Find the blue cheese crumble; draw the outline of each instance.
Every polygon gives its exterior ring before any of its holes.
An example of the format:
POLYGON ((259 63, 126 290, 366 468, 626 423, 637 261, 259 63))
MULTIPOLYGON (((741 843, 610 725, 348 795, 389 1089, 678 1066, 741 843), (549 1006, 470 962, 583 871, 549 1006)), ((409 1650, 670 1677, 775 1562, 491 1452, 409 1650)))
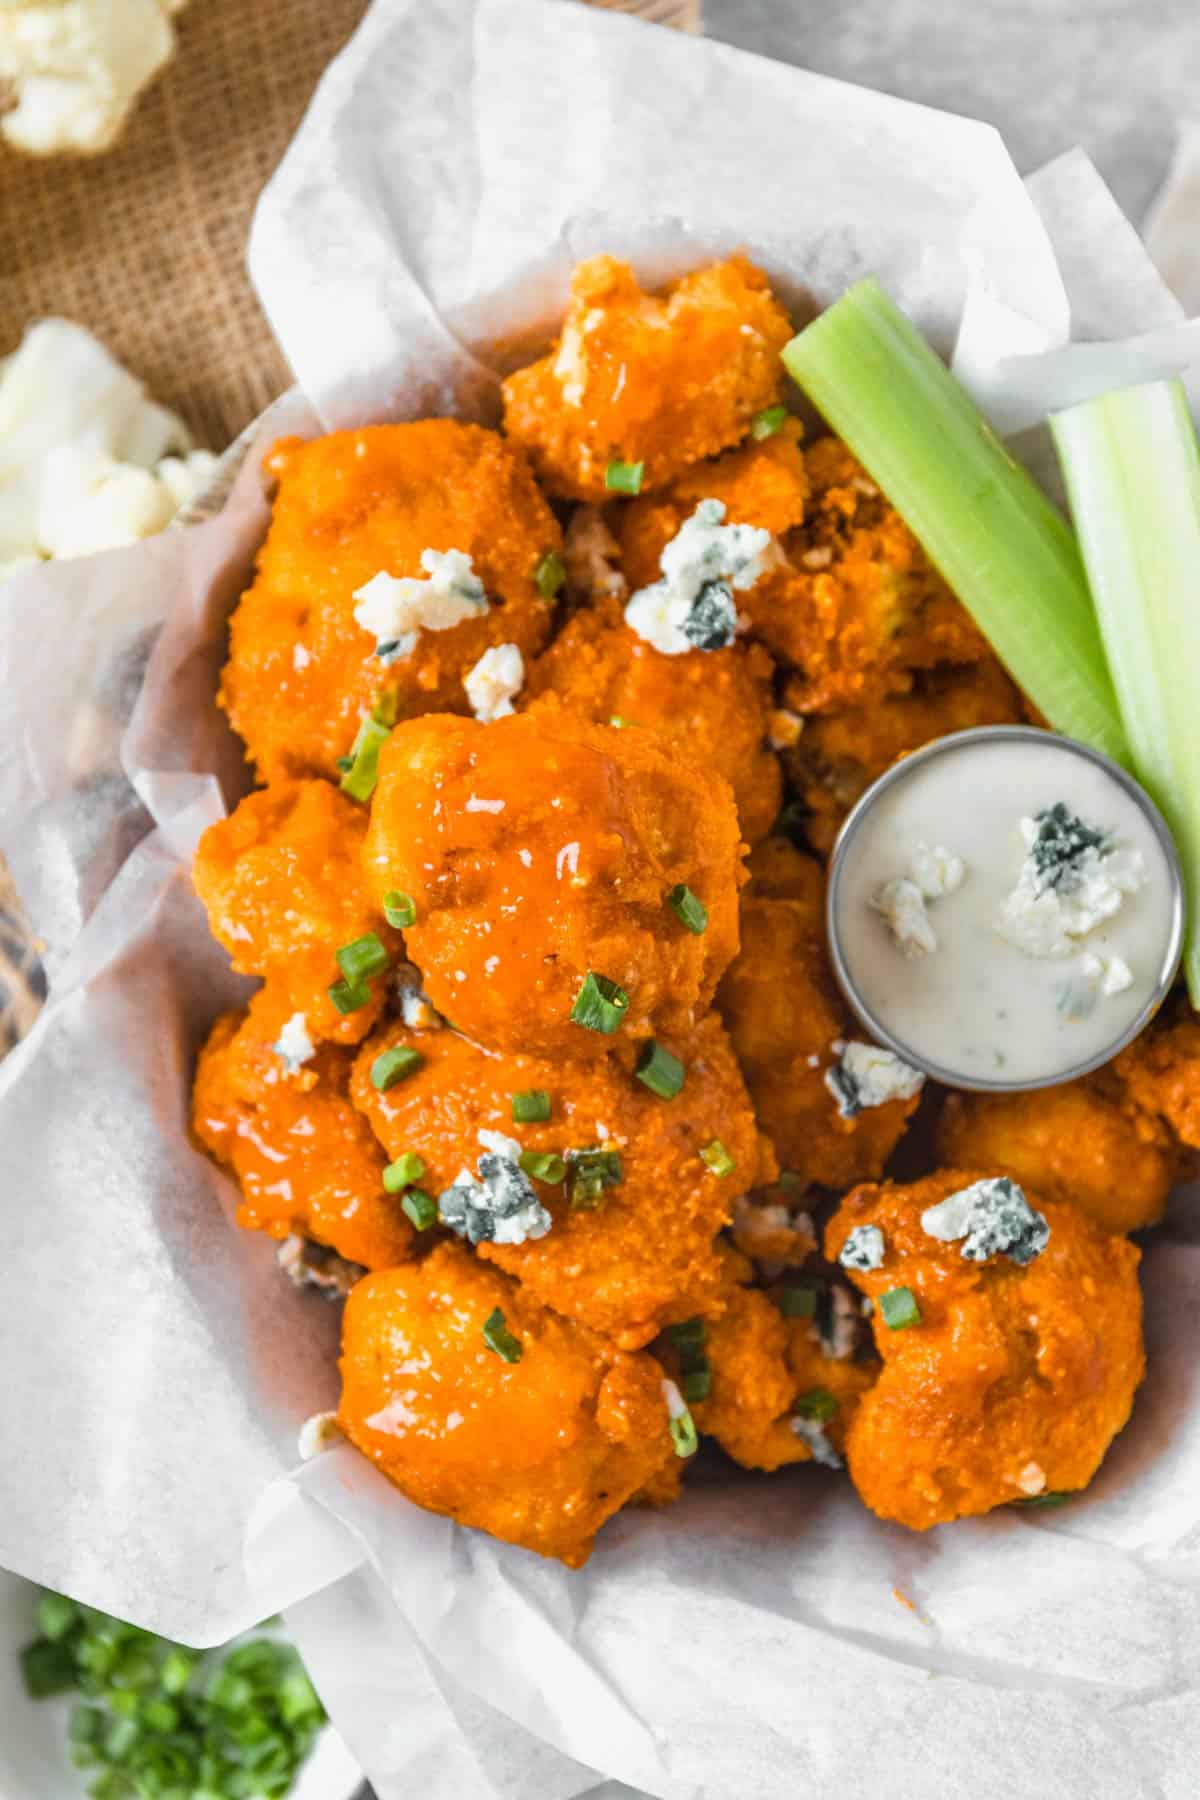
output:
POLYGON ((297 1011, 283 1024, 278 1040, 271 1046, 273 1053, 283 1061, 285 1073, 290 1075, 298 1072, 301 1067, 315 1056, 316 1052, 307 1028, 306 1014, 297 1011))
POLYGON ((518 1244, 546 1236, 553 1223, 550 1213, 543 1207, 529 1178, 519 1166, 520 1144, 500 1133, 481 1129, 478 1136, 483 1152, 479 1159, 477 1178, 464 1168, 452 1186, 439 1196, 440 1221, 473 1245, 487 1240, 501 1244, 518 1244))
POLYGON ((931 847, 918 841, 911 853, 906 874, 885 883, 872 898, 871 905, 885 920, 897 945, 906 956, 915 957, 936 951, 938 944, 926 903, 938 900, 957 890, 965 879, 966 867, 962 859, 942 846, 931 847))
POLYGON ((871 1225, 855 1226, 846 1239, 838 1255, 838 1261, 842 1267, 861 1272, 869 1272, 881 1268, 886 1252, 886 1241, 881 1228, 871 1225))
POLYGON ((851 1119, 864 1109, 881 1105, 893 1100, 907 1100, 921 1092, 925 1077, 893 1053, 864 1042, 851 1041, 840 1046, 839 1061, 825 1071, 824 1082, 837 1103, 839 1115, 851 1119))
POLYGON ((426 573, 424 578, 394 577, 382 571, 354 593, 356 623, 375 638, 375 654, 386 666, 412 657, 421 629, 441 632, 489 611, 484 585, 474 572, 470 556, 454 548, 443 553, 426 548, 419 559, 426 573))
POLYGON ((724 524, 725 503, 705 498, 664 549, 659 560, 663 579, 634 593, 624 611, 625 623, 654 648, 664 655, 681 655, 693 649, 714 650, 729 647, 737 632, 739 619, 733 593, 748 590, 768 568, 776 565, 782 556, 772 535, 764 529, 738 524, 724 524))
POLYGON ((1004 939, 1033 958, 1063 958, 1078 950, 1078 941, 1120 910, 1126 897, 1137 892, 1145 880, 1144 860, 1139 850, 1119 847, 1112 835, 1078 818, 1061 801, 1034 816, 1021 818, 1019 828, 1026 853, 1015 887, 1005 900, 996 928, 1004 939))
POLYGON ((514 713, 513 700, 521 690, 525 677, 525 667, 521 651, 515 643, 505 643, 488 649, 465 676, 463 684, 474 715, 481 722, 488 723, 514 713))
POLYGON ((979 1180, 921 1213, 921 1228, 931 1237, 946 1243, 962 1240, 961 1257, 972 1262, 983 1262, 1000 1253, 1022 1267, 1028 1264, 1046 1248, 1051 1230, 1045 1217, 1030 1206, 1022 1189, 1007 1176, 979 1180))

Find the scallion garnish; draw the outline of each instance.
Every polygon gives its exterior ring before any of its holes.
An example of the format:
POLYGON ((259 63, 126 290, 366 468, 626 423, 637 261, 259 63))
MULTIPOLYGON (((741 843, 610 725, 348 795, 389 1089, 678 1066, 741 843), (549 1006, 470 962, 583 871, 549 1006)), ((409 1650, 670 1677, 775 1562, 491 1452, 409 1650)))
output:
POLYGON ((573 1022, 585 1028, 610 1035, 616 1032, 629 1006, 629 996, 617 983, 602 975, 589 970, 572 1007, 570 1017, 573 1022))
POLYGON ((507 1329, 504 1312, 497 1307, 488 1317, 482 1328, 482 1334, 485 1342, 490 1349, 508 1363, 514 1364, 520 1361, 523 1353, 523 1344, 507 1329))
POLYGON ((549 1152, 522 1151, 518 1159, 520 1168, 533 1179, 549 1185, 560 1185, 565 1178, 567 1167, 565 1160, 558 1154, 549 1152))
POLYGON ((424 1062, 424 1057, 416 1050, 404 1045, 396 1045, 382 1052, 372 1062, 370 1073, 371 1084, 381 1093, 386 1092, 400 1080, 415 1072, 424 1062))
POLYGON ((733 1172, 736 1167, 736 1162, 729 1154, 719 1139, 714 1139, 699 1151, 700 1158, 714 1175, 722 1178, 733 1172))
POLYGON ((653 1039, 642 1048, 634 1071, 639 1080, 661 1098, 670 1099, 678 1095, 684 1083, 686 1071, 681 1061, 653 1039))
POLYGON ((336 950, 335 956, 347 984, 352 987, 363 984, 371 977, 382 972, 388 966, 389 958, 388 953, 376 933, 371 932, 336 950))
POLYGON ((828 1389, 821 1387, 816 1387, 798 1396, 794 1404, 794 1412, 798 1417, 823 1423, 831 1420, 838 1410, 838 1401, 828 1389))
POLYGON ((551 550, 542 557, 535 571, 534 580, 540 594, 547 601, 553 600, 562 586, 566 575, 566 569, 562 558, 557 551, 551 550))
POLYGON ((426 1163, 416 1152, 406 1151, 383 1170, 382 1180, 385 1190, 390 1193, 397 1193, 419 1180, 426 1172, 426 1163))
POLYGON ((763 441, 777 434, 786 422, 788 415, 786 406, 779 404, 761 410, 751 419, 750 434, 755 441, 763 441))
POLYGON ((774 1299, 779 1310, 786 1317, 808 1319, 815 1317, 817 1301, 817 1292, 813 1287, 807 1286, 791 1285, 774 1290, 774 1299))
POLYGON ((971 399, 873 277, 854 285, 789 344, 782 354, 787 369, 897 508, 959 599, 969 609, 1020 687, 1055 727, 1126 763, 1130 753, 1074 535, 1026 470, 1011 457, 971 399))
POLYGON ((663 1381, 663 1391, 668 1411, 669 1429, 676 1455, 683 1459, 689 1457, 697 1451, 699 1441, 694 1422, 680 1391, 672 1381, 663 1381))
POLYGON ((1050 419, 1137 775, 1166 817, 1181 856, 1189 914, 1183 966, 1193 1007, 1200 1008, 1200 736, 1196 715, 1200 686, 1200 457, 1183 384, 1174 379, 1125 388, 1069 409, 1050 419))
POLYGON ((632 495, 636 495, 640 492, 644 471, 644 462, 629 463, 614 458, 607 465, 605 476, 605 486, 608 491, 632 495))
POLYGON ((666 1336, 679 1349, 693 1349, 704 1345, 706 1338, 706 1327, 702 1318, 695 1317, 666 1327, 666 1336))
POLYGON ((414 1187, 405 1192, 401 1200, 401 1208, 417 1231, 424 1231, 437 1224, 439 1215, 437 1202, 427 1191, 414 1187))
POLYGON ((707 1362, 686 1370, 681 1374, 680 1385, 683 1398, 690 1403, 698 1403, 708 1398, 712 1388, 712 1372, 707 1362))
POLYGON ((546 1090, 525 1090, 514 1092, 511 1096, 512 1121, 519 1123, 545 1122, 551 1118, 551 1096, 546 1090))
POLYGON ((379 754, 388 738, 394 718, 395 701, 390 708, 394 717, 386 723, 379 715, 389 710, 382 702, 362 721, 351 751, 349 769, 343 774, 340 784, 341 790, 362 804, 370 800, 377 782, 379 754))
POLYGON ((884 1292, 879 1297, 879 1309, 885 1323, 892 1330, 905 1329, 920 1323, 922 1317, 918 1303, 911 1289, 906 1286, 884 1292))
POLYGON ((635 728, 636 722, 621 715, 611 715, 607 723, 612 727, 622 729, 635 728))
POLYGON ((415 923, 416 917, 415 903, 409 895, 399 890, 389 890, 383 897, 383 910, 388 923, 395 928, 401 930, 407 929, 415 923))
POLYGON ((570 1204, 574 1210, 588 1210, 599 1204, 607 1187, 618 1185, 622 1179, 623 1169, 619 1152, 597 1148, 586 1148, 566 1151, 570 1204))
POLYGON ((350 983, 343 979, 331 985, 327 990, 330 1000, 339 1014, 346 1015, 358 1010, 370 1003, 371 993, 369 987, 364 983, 350 983))
POLYGON ((1023 1507, 1056 1509, 1079 1497, 1077 1492, 1048 1491, 1043 1493, 1014 1499, 1010 1504, 1023 1507))
POLYGON ((668 904, 688 931, 698 936, 705 931, 708 921, 708 913, 705 906, 686 884, 678 884, 668 892, 666 898, 668 904))

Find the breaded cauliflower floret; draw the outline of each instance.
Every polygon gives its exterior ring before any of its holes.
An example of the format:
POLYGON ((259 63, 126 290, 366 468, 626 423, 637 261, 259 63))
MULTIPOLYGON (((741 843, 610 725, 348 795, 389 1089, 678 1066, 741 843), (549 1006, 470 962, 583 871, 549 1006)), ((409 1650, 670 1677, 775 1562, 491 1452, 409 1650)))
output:
POLYGON ((283 781, 247 795, 229 817, 211 826, 201 838, 193 868, 194 886, 207 911, 210 930, 230 954, 235 970, 272 979, 286 994, 294 1011, 304 1012, 310 1037, 355 1043, 371 1028, 382 1004, 378 985, 369 1003, 349 1013, 338 1013, 327 990, 340 979, 335 951, 374 930, 393 953, 401 943, 370 898, 360 862, 367 822, 364 810, 324 781, 283 781))
POLYGON ((812 933, 819 938, 824 933, 825 871, 820 863, 794 846, 788 837, 767 836, 754 847, 746 865, 750 878, 746 899, 790 899, 802 905, 812 933))
POLYGON ((917 1530, 1045 1492, 1070 1492, 1087 1486, 1128 1415, 1144 1368, 1137 1247, 1105 1231, 1076 1206, 1041 1198, 1032 1190, 1001 1193, 994 1226, 936 1209, 983 1178, 977 1173, 946 1169, 910 1186, 863 1186, 849 1194, 826 1230, 826 1255, 835 1260, 853 1233, 872 1226, 883 1238, 873 1254, 847 1262, 849 1278, 872 1301, 875 1342, 885 1367, 854 1416, 845 1445, 850 1474, 862 1499, 877 1514, 917 1530), (919 1321, 889 1327, 882 1302, 897 1290, 909 1290, 919 1309, 919 1321))
POLYGON ((254 582, 235 611, 220 700, 263 780, 306 774, 338 775, 338 759, 350 753, 363 716, 384 696, 401 719, 430 711, 468 711, 463 680, 489 648, 511 643, 527 658, 537 654, 548 636, 552 607, 539 592, 534 575, 545 555, 562 547, 559 529, 521 452, 492 431, 442 418, 338 432, 307 442, 290 438, 274 446, 264 466, 280 483, 254 582), (386 627, 388 578, 409 580, 394 637, 386 627), (462 597, 457 608, 434 602, 439 581, 462 597), (429 567, 429 552, 469 559, 469 577, 454 561, 429 567), (414 626, 409 614, 415 607, 435 623, 414 626))
POLYGON ((491 1048, 585 1057, 610 1049, 613 1038, 570 1018, 590 975, 615 983, 629 999, 607 1021, 631 1040, 690 1026, 709 1006, 716 982, 736 951, 740 840, 732 792, 720 775, 679 758, 650 731, 591 726, 562 711, 540 711, 483 725, 441 715, 398 726, 382 755, 363 865, 380 904, 391 888, 412 896, 417 915, 405 939, 434 1005, 468 1035, 491 1048), (707 910, 707 926, 697 934, 682 923, 667 898, 680 885, 689 888, 707 910))
MULTIPOLYGON (((808 717, 795 746, 783 753, 786 772, 808 814, 804 827, 809 842, 821 854, 829 853, 845 816, 866 788, 898 758, 945 734, 985 725, 1027 722, 1020 694, 995 658, 986 656, 967 667, 947 667, 917 674, 910 692, 808 717)), ((805 699, 805 683, 799 678, 786 686, 785 704, 798 708, 805 699)))
POLYGON ((367 1277, 351 1292, 344 1318, 340 1426, 353 1443, 408 1497, 422 1507, 578 1568, 587 1560, 595 1533, 634 1493, 656 1479, 674 1457, 660 1367, 647 1355, 623 1354, 581 1327, 546 1311, 527 1290, 456 1245, 445 1244, 419 1264, 367 1277))
POLYGON ((1166 1128, 1180 1146, 1200 1151, 1200 1022, 1182 1007, 1176 1020, 1160 1023, 1157 1019, 1117 1060, 1113 1069, 1122 1087, 1123 1104, 1133 1113, 1143 1133, 1166 1128))
POLYGON ((631 268, 607 256, 597 256, 576 267, 561 337, 548 356, 504 381, 504 430, 529 452, 540 480, 554 496, 590 500, 606 499, 605 473, 610 460, 644 464, 643 491, 658 488, 691 463, 734 444, 745 434, 755 414, 777 401, 782 387, 781 351, 791 335, 790 324, 761 271, 740 255, 687 274, 660 299, 643 293, 631 268))
POLYGON ((840 1059, 834 1045, 854 1036, 827 964, 820 917, 803 901, 748 898, 741 907, 741 950, 722 983, 717 998, 753 1100, 760 1126, 772 1141, 782 1167, 802 1183, 838 1188, 880 1173, 916 1105, 916 1098, 892 1099, 845 1116, 825 1077, 840 1059))
POLYGON ((739 644, 715 651, 694 650, 668 659, 623 625, 609 625, 599 612, 580 611, 529 671, 525 692, 531 702, 549 694, 570 712, 600 725, 616 720, 653 730, 667 742, 676 756, 700 770, 713 769, 728 780, 734 793, 742 835, 749 844, 764 836, 779 813, 782 790, 780 763, 765 741, 772 699, 773 665, 760 646, 739 644))
POLYGON ((475 1177, 492 1133, 500 1133, 512 1150, 556 1155, 569 1164, 566 1181, 514 1175, 502 1185, 514 1198, 495 1202, 506 1223, 470 1221, 478 1239, 479 1254, 516 1276, 537 1299, 631 1349, 648 1342, 661 1327, 717 1305, 721 1266, 715 1240, 740 1194, 759 1177, 759 1145, 750 1103, 723 1028, 712 1014, 691 1034, 667 1037, 664 1044, 687 1069, 681 1092, 666 1100, 636 1079, 634 1046, 618 1044, 610 1057, 582 1062, 485 1053, 450 1031, 411 1033, 398 1026, 386 1027, 362 1047, 351 1092, 392 1159, 414 1151, 426 1165, 420 1184, 436 1196, 450 1189, 463 1172, 475 1177), (424 1065, 381 1093, 371 1079, 379 1055, 398 1044, 418 1050, 424 1065), (610 1179, 593 1190, 577 1178, 569 1152, 597 1150, 616 1153, 610 1179), (514 1121, 512 1096, 531 1090, 549 1095, 550 1119, 530 1123, 514 1121), (714 1173, 699 1155, 717 1137, 737 1166, 725 1176, 714 1173), (522 1180, 528 1191, 522 1217, 518 1213, 522 1180))
POLYGON ((1160 1144, 1144 1140, 1114 1094, 1112 1079, 1104 1075, 1042 1090, 1015 1094, 952 1094, 947 1098, 938 1129, 938 1155, 944 1164, 1007 1174, 1051 1200, 1074 1203, 1107 1230, 1126 1233, 1157 1222, 1162 1217, 1168 1194, 1179 1171, 1179 1158, 1160 1144))
POLYGON ((286 993, 270 985, 256 995, 247 1014, 227 1014, 218 1021, 200 1055, 193 1096, 193 1128, 204 1148, 238 1177, 243 1197, 237 1223, 281 1240, 296 1233, 330 1247, 347 1260, 369 1268, 390 1267, 413 1254, 414 1233, 396 1198, 382 1189, 384 1158, 368 1125, 348 1100, 352 1055, 336 1046, 312 1047, 286 993))

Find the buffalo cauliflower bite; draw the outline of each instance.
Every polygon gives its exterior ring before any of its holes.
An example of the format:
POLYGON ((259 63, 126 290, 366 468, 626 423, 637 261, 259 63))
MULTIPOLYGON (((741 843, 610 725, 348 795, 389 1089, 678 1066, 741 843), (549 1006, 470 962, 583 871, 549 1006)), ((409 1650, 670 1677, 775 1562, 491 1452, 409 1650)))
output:
POLYGON ((344 1314, 340 1426, 346 1435, 410 1500, 427 1509, 578 1568, 587 1560, 596 1530, 634 1494, 656 1480, 674 1456, 660 1368, 650 1356, 624 1354, 580 1326, 548 1312, 529 1291, 454 1244, 442 1244, 420 1263, 366 1277, 352 1291, 344 1314))
POLYGON ((720 775, 675 756, 648 731, 592 726, 562 711, 541 710, 484 724, 441 715, 408 722, 395 730, 383 752, 364 854, 367 878, 381 905, 388 889, 411 895, 417 915, 405 938, 432 1003, 470 1037, 492 1048, 585 1057, 612 1047, 612 1037, 571 1020, 572 1009, 595 997, 602 1020, 632 1039, 687 1027, 706 1010, 718 979, 736 951, 741 846, 732 793, 720 775), (707 910, 707 925, 697 934, 678 917, 667 896, 686 886, 707 910))
POLYGON ((753 1101, 760 1126, 772 1141, 781 1165, 801 1182, 840 1189, 881 1172, 917 1103, 915 1096, 889 1099, 849 1114, 829 1085, 829 1075, 839 1065, 839 1047, 853 1033, 827 964, 821 920, 804 900, 749 898, 741 906, 741 950, 722 982, 717 998, 753 1101))
POLYGON ((871 1302, 875 1343, 884 1368, 853 1417, 845 1445, 849 1470, 860 1496, 876 1514, 917 1530, 1047 1492, 1085 1488, 1129 1414, 1144 1367, 1137 1247, 1097 1226, 1080 1208, 968 1172, 945 1170, 908 1186, 863 1186, 848 1195, 826 1230, 826 1255, 836 1260, 854 1229, 873 1225, 883 1236, 883 1256, 869 1268, 850 1262, 849 1279, 871 1302), (889 1327, 884 1309, 898 1289, 903 1320, 909 1292, 920 1312, 915 1322, 889 1327), (979 1182, 985 1203, 973 1210, 979 1182))
POLYGON ((351 1093, 392 1159, 413 1151, 426 1164, 420 1185, 442 1199, 442 1210, 488 1259, 500 1265, 543 1303, 631 1349, 648 1342, 662 1326, 719 1305, 720 1262, 715 1236, 728 1221, 736 1199, 759 1175, 759 1144, 749 1100, 720 1021, 710 1014, 694 1032, 665 1040, 687 1070, 681 1092, 665 1100, 635 1077, 636 1047, 618 1043, 610 1057, 581 1061, 486 1053, 450 1031, 416 1033, 388 1025, 361 1048, 351 1093), (419 1051, 424 1064, 382 1092, 371 1077, 381 1055, 399 1045, 419 1051), (566 1181, 528 1177, 512 1160, 523 1151, 561 1157, 567 1164, 566 1181), (532 1090, 549 1094, 550 1119, 515 1123, 512 1096, 532 1090), (712 1172, 699 1153, 718 1138, 736 1166, 724 1176, 712 1172), (578 1161, 571 1152, 610 1152, 601 1181, 588 1185, 587 1158, 578 1161))
MULTIPOLYGON (((827 855, 848 812, 867 787, 900 757, 946 734, 979 726, 1027 722, 1020 695, 996 659, 988 655, 969 666, 917 672, 911 691, 808 717, 794 747, 783 752, 784 769, 808 815, 803 826, 813 849, 827 855)), ((804 679, 795 679, 784 690, 788 707, 802 705, 805 688, 804 679)))
POLYGON ((1121 1108, 1108 1075, 1032 1092, 1012 1094, 953 1094, 947 1097, 939 1125, 937 1144, 940 1160, 947 1165, 1003 1172, 1051 1200, 1074 1203, 1108 1231, 1129 1232, 1157 1222, 1163 1215, 1169 1190, 1179 1171, 1179 1158, 1160 1143, 1145 1140, 1121 1108))
POLYGON ((586 500, 606 499, 606 469, 611 461, 644 464, 642 490, 661 487, 682 469, 739 441, 757 413, 777 401, 783 384, 779 354, 792 334, 788 318, 771 294, 765 275, 739 254, 683 276, 661 299, 643 293, 630 266, 605 255, 592 258, 575 269, 561 336, 547 357, 510 375, 503 384, 505 432, 528 451, 540 479, 554 496, 586 500))
POLYGON ((543 557, 561 548, 561 534, 521 452, 490 430, 442 419, 337 432, 313 441, 286 439, 271 450, 264 467, 280 483, 255 579, 235 611, 220 699, 264 781, 307 773, 336 777, 339 758, 350 753, 361 721, 382 696, 400 718, 428 711, 468 711, 463 680, 489 648, 513 643, 526 659, 539 652, 548 635, 552 610, 534 580, 543 557))
POLYGON ((549 693, 567 710, 597 724, 621 722, 654 730, 677 756, 700 770, 713 769, 732 785, 742 836, 753 844, 769 830, 780 809, 782 778, 779 761, 764 741, 772 703, 772 663, 760 646, 736 645, 715 651, 693 650, 679 657, 664 657, 625 626, 608 624, 601 613, 589 610, 578 612, 529 672, 525 691, 530 703, 549 693))
POLYGON ((413 1254, 414 1233, 397 1200, 382 1189, 384 1158, 367 1122, 351 1104, 348 1091, 352 1063, 351 1053, 334 1046, 313 1047, 287 993, 270 984, 256 995, 247 1014, 228 1014, 218 1020, 200 1057, 193 1095, 193 1130, 205 1149, 237 1176, 243 1195, 236 1222, 280 1240, 298 1234, 331 1248, 348 1261, 369 1268, 392 1266, 413 1254))
POLYGON ((377 986, 368 1004, 342 1015, 327 991, 340 980, 336 951, 374 930, 390 952, 401 942, 369 898, 360 860, 367 822, 363 810, 324 781, 280 782, 245 796, 232 815, 208 828, 200 840, 192 876, 214 935, 228 951, 236 971, 271 978, 305 1016, 309 1033, 318 1039, 355 1043, 371 1028, 382 1006, 382 989, 377 986))
POLYGON ((776 835, 767 837, 755 846, 747 862, 747 870, 750 880, 745 899, 788 899, 801 904, 812 934, 821 938, 825 929, 825 872, 823 866, 813 857, 796 848, 787 837, 776 835))
POLYGON ((1117 1058, 1113 1071, 1121 1085, 1122 1103, 1134 1117, 1141 1135, 1169 1135, 1188 1150, 1200 1150, 1200 1024, 1181 1007, 1178 1018, 1162 1023, 1158 1020, 1117 1058))

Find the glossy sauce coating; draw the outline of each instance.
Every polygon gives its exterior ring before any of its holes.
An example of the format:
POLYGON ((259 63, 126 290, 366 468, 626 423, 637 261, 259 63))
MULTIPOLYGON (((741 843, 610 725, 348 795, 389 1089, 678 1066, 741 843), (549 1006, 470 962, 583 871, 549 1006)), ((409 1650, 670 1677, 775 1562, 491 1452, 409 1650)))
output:
POLYGON ((633 1349, 649 1341, 661 1327, 719 1305, 720 1261, 715 1234, 729 1221, 736 1198, 760 1176, 759 1142, 748 1097, 720 1022, 710 1014, 694 1032, 662 1040, 688 1069, 681 1093, 668 1101, 634 1078, 634 1046, 618 1046, 609 1057, 582 1062, 485 1053, 449 1031, 413 1033, 389 1024, 361 1048, 351 1093, 392 1158, 413 1150, 428 1164, 422 1184, 436 1194, 451 1186, 464 1166, 474 1173, 480 1153, 479 1130, 499 1131, 527 1150, 564 1154, 568 1149, 615 1148, 621 1157, 622 1178, 593 1209, 572 1210, 564 1185, 535 1184, 538 1197, 555 1221, 546 1237, 516 1245, 481 1244, 478 1255, 501 1266, 546 1304, 633 1349), (424 1056, 424 1067, 381 1094, 371 1083, 370 1071, 379 1052, 396 1044, 410 1045, 424 1056), (551 1095, 551 1119, 543 1123, 514 1123, 511 1095, 531 1088, 551 1095), (719 1178, 700 1159, 699 1150, 718 1137, 737 1167, 719 1178))
POLYGON ((674 1458, 659 1366, 647 1355, 629 1356, 543 1308, 528 1291, 454 1244, 438 1247, 421 1265, 367 1277, 352 1291, 344 1316, 340 1425, 359 1449, 411 1499, 421 1506, 578 1568, 587 1559, 596 1530, 674 1458), (484 1342, 483 1325, 496 1308, 521 1347, 520 1361, 508 1363, 484 1342))
POLYGON ((963 1259, 959 1242, 944 1243, 922 1230, 921 1212, 978 1179, 978 1172, 944 1170, 910 1186, 863 1186, 848 1194, 826 1231, 825 1254, 835 1260, 852 1227, 873 1224, 884 1233, 886 1252, 880 1269, 848 1272, 855 1287, 872 1299, 875 1343, 885 1367, 855 1414, 846 1442, 849 1471, 862 1500, 877 1514, 917 1530, 1045 1492, 1066 1492, 1086 1487, 1128 1414, 1144 1369, 1137 1249, 1124 1238, 1107 1233, 1075 1206, 1025 1191, 1028 1201, 1049 1223, 1046 1248, 1023 1268, 1000 1254, 980 1264, 963 1259), (908 1287, 919 1303, 921 1321, 905 1329, 889 1329, 878 1305, 882 1293, 908 1287))
POLYGON ((619 1030, 630 1039, 686 1028, 707 1009, 720 975, 736 951, 741 846, 732 795, 720 777, 671 757, 650 731, 590 726, 563 712, 540 711, 484 725, 436 715, 398 726, 383 754, 364 856, 368 881, 379 901, 393 887, 413 896, 417 916, 405 939, 435 1005, 467 1035, 491 1048, 584 1057, 604 1054, 611 1039, 572 1022, 570 1013, 589 970, 617 983, 630 997, 619 1030), (665 896, 678 884, 688 885, 709 911, 707 929, 695 936, 672 913, 665 896))
POLYGON ((386 693, 401 718, 429 710, 468 711, 462 679, 488 647, 512 641, 529 657, 543 647, 553 611, 534 583, 541 558, 562 546, 559 528, 520 451, 489 430, 444 419, 337 432, 310 442, 286 439, 271 450, 264 467, 279 483, 268 536, 259 557, 256 578, 234 614, 220 699, 263 780, 309 773, 337 777, 337 758, 349 753, 363 715, 386 693), (422 578, 421 555, 427 549, 468 554, 491 602, 487 613, 442 632, 422 630, 411 658, 383 665, 370 635, 354 618, 355 593, 378 574, 422 578))
POLYGON ((351 1052, 327 1045, 293 1074, 272 1048, 292 1010, 290 998, 269 986, 256 995, 247 1014, 228 1014, 219 1019, 200 1055, 193 1096, 193 1129, 204 1148, 237 1176, 243 1193, 237 1223, 280 1240, 297 1233, 326 1245, 351 1262, 370 1268, 385 1268, 406 1260, 414 1252, 414 1233, 395 1196, 386 1194, 381 1183, 385 1159, 368 1125, 348 1098, 351 1052))

